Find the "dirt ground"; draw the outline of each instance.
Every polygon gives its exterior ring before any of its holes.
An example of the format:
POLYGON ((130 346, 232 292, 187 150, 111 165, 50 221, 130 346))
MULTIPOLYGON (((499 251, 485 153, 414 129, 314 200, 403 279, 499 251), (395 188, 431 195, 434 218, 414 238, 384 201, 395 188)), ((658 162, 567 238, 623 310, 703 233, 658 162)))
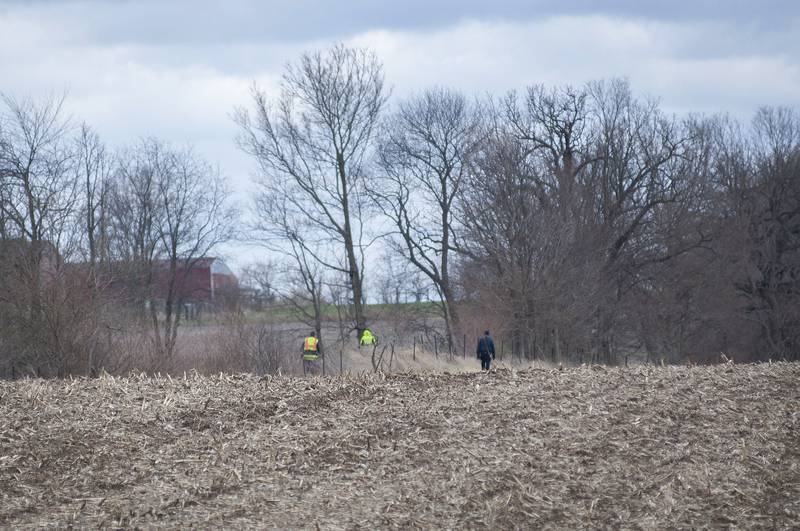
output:
POLYGON ((601 368, 502 370, 492 373, 376 375, 309 379, 241 376, 166 378, 137 377, 66 380, 0 382, 0 527, 56 527, 351 528, 797 528, 800 524, 800 364, 778 363, 746 366, 601 368))

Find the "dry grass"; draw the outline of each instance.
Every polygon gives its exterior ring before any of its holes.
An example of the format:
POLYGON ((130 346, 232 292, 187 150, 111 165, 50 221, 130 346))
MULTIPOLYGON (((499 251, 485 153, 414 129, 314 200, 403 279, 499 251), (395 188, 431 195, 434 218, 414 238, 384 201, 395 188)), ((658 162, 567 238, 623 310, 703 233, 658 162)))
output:
POLYGON ((438 528, 557 528, 800 527, 800 365, 779 363, 747 366, 501 371, 492 374, 382 375, 307 379, 282 377, 219 376, 178 379, 137 377, 66 381, 0 382, 0 527, 41 526, 169 527, 438 528))

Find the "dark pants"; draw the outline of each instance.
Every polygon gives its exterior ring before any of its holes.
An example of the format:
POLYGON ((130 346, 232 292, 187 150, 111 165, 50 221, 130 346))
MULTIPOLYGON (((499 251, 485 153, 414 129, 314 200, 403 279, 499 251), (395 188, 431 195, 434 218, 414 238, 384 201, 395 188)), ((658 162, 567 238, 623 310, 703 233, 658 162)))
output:
POLYGON ((491 356, 481 356, 481 369, 484 370, 489 370, 492 359, 491 356))
POLYGON ((303 371, 304 375, 317 375, 320 373, 319 360, 309 360, 303 359, 303 371))

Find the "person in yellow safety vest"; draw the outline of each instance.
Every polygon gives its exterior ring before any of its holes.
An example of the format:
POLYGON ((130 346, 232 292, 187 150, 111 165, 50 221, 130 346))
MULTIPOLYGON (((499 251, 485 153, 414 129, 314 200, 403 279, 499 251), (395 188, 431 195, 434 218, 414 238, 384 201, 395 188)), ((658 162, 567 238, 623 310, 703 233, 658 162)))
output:
POLYGON ((373 334, 369 328, 365 328, 362 334, 360 341, 360 346, 371 346, 377 344, 377 337, 373 334))
POLYGON ((319 341, 314 332, 312 331, 309 336, 310 337, 305 338, 303 345, 303 370, 304 374, 316 374, 319 372, 317 362, 320 356, 319 353, 319 341))

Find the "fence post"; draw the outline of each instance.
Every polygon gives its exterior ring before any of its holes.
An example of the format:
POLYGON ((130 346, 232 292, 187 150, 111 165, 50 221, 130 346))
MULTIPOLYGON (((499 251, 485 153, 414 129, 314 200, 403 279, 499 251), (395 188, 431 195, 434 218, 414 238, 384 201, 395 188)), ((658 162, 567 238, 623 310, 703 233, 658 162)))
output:
POLYGON ((501 348, 500 357, 501 361, 503 359, 504 347, 504 340, 501 339, 501 348))
POLYGON ((434 347, 435 357, 438 358, 438 336, 434 336, 434 347))
POLYGON ((416 361, 416 355, 415 357, 416 349, 416 336, 413 336, 412 358, 412 360, 416 361))
POLYGON ((463 358, 466 359, 466 334, 464 334, 463 337, 463 341, 462 345, 463 349, 463 358))

